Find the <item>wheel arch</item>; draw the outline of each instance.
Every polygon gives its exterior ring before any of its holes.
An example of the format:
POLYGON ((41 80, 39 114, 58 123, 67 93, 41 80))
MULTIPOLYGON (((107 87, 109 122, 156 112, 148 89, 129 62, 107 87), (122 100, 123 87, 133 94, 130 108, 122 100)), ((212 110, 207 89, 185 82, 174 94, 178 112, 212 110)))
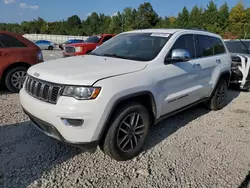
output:
POLYGON ((225 82, 226 80, 228 87, 230 83, 231 73, 228 69, 227 71, 223 71, 220 75, 218 80, 217 83, 218 85, 219 80, 223 78, 224 80, 225 78, 225 82))
POLYGON ((227 70, 222 72, 221 72, 214 86, 211 94, 209 98, 211 98, 216 90, 217 87, 219 82, 221 79, 225 79, 226 83, 227 81, 227 86, 229 86, 230 82, 231 75, 231 71, 227 70))
POLYGON ((143 92, 138 92, 127 95, 120 98, 116 100, 111 108, 110 112, 107 119, 105 121, 104 125, 101 130, 98 138, 99 142, 102 142, 104 139, 107 133, 110 126, 109 122, 111 121, 116 110, 118 108, 124 104, 130 102, 138 102, 145 106, 148 110, 150 114, 151 123, 152 125, 154 124, 156 120, 156 116, 157 112, 156 103, 153 95, 152 92, 148 91, 141 91, 143 92))

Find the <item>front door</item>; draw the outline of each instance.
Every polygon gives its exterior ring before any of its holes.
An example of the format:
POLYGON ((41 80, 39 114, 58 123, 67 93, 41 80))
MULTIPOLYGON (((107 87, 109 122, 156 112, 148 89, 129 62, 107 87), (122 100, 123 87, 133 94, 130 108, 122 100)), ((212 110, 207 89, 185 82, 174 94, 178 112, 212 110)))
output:
POLYGON ((167 57, 171 57, 172 50, 177 49, 184 49, 189 51, 191 60, 184 62, 176 62, 165 65, 162 69, 160 74, 162 77, 161 83, 158 88, 161 88, 162 110, 161 116, 186 106, 200 99, 197 93, 200 89, 197 79, 200 74, 200 60, 196 58, 196 52, 195 39, 193 34, 189 34, 187 35, 183 35, 178 38, 171 49, 167 56, 167 57))

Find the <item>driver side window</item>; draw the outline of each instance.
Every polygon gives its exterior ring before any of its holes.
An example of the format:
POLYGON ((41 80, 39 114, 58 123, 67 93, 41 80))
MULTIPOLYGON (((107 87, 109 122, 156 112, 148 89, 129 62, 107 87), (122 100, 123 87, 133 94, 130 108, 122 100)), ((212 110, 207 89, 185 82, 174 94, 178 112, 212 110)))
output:
POLYGON ((176 49, 181 49, 188 50, 190 54, 191 59, 196 58, 195 45, 194 35, 190 35, 192 34, 188 35, 183 35, 177 39, 175 43, 168 54, 167 58, 171 58, 172 51, 176 49))

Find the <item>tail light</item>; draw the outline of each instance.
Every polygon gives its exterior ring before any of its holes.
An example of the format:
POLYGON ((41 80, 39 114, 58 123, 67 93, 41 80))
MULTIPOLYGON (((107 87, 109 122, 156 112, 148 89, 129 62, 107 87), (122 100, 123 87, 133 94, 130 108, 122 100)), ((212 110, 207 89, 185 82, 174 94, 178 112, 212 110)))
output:
POLYGON ((39 61, 43 61, 43 55, 41 50, 40 49, 37 53, 37 60, 39 61))

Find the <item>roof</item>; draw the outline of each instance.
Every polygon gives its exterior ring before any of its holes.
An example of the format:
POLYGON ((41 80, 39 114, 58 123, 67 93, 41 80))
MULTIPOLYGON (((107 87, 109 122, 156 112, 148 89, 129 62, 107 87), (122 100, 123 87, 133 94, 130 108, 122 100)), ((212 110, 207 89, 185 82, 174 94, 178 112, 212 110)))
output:
POLYGON ((180 29, 140 29, 142 30, 137 30, 125 32, 128 33, 154 33, 156 32, 161 33, 165 33, 172 34, 176 32, 182 30, 180 29))
POLYGON ((189 32, 191 31, 192 33, 201 34, 211 35, 213 36, 220 37, 220 36, 214 33, 211 33, 211 32, 199 29, 143 29, 141 30, 137 30, 126 32, 124 33, 162 33, 173 34, 179 32, 185 32, 185 31, 189 32))

